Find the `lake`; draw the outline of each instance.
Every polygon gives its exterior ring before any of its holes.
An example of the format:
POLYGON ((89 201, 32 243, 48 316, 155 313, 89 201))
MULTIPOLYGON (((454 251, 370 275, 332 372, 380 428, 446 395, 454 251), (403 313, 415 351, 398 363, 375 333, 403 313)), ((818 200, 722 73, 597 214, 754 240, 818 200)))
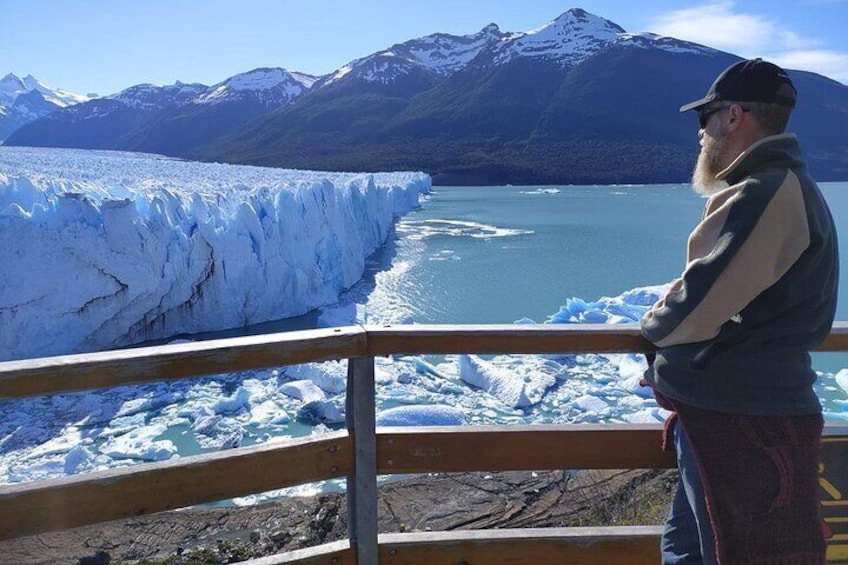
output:
MULTIPOLYGON (((569 296, 591 301, 603 296, 614 296, 635 287, 666 283, 683 272, 687 236, 700 219, 705 201, 693 193, 689 185, 549 186, 435 187, 420 208, 399 220, 395 238, 371 258, 364 280, 350 291, 347 298, 364 303, 374 321, 401 323, 510 323, 524 317, 540 322, 556 312, 569 296)), ((821 183, 821 187, 832 210, 840 236, 841 257, 848 257, 848 183, 821 183)), ((838 319, 848 321, 848 269, 841 261, 841 286, 837 314, 838 319)))

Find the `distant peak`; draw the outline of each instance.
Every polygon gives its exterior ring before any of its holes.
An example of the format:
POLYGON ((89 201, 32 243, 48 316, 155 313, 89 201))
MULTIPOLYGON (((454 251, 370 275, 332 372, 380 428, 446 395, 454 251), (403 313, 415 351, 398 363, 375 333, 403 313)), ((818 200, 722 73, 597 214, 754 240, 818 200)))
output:
POLYGON ((618 33, 627 33, 621 26, 611 21, 586 11, 580 8, 571 8, 552 21, 551 24, 556 24, 564 26, 572 27, 591 28, 609 30, 618 33))
POLYGON ((0 80, 0 84, 13 84, 18 85, 22 84, 21 79, 16 75, 12 73, 8 73, 0 80))
POLYGON ((499 27, 496 23, 490 23, 483 27, 481 31, 482 34, 491 35, 498 35, 502 32, 499 27))

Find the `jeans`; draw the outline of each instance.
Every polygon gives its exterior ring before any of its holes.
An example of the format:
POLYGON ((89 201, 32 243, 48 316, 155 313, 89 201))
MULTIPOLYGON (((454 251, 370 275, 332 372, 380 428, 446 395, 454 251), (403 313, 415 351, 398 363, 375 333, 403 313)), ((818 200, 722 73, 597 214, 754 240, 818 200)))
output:
POLYGON ((680 480, 664 529, 661 542, 662 565, 711 565, 716 563, 714 534, 709 520, 703 488, 698 470, 698 466, 688 439, 680 423, 676 422, 673 430, 680 480))

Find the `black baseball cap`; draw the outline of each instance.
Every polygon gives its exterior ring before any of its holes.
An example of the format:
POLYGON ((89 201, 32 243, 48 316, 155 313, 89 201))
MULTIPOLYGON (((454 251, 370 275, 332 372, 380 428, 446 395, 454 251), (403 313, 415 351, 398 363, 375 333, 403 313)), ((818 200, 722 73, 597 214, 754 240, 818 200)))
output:
POLYGON ((718 76, 704 97, 682 106, 680 112, 696 109, 715 101, 752 102, 772 103, 794 108, 796 103, 797 92, 787 73, 777 65, 758 59, 742 60, 731 65, 718 76))

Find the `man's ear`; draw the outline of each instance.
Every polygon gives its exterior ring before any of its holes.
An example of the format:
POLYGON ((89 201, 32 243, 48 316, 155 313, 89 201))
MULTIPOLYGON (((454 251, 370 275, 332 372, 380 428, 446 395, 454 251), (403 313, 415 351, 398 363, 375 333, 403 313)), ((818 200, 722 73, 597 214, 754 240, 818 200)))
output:
POLYGON ((744 113, 741 106, 735 104, 729 107, 728 113, 729 117, 728 122, 728 127, 731 131, 737 129, 741 123, 741 119, 744 113))

